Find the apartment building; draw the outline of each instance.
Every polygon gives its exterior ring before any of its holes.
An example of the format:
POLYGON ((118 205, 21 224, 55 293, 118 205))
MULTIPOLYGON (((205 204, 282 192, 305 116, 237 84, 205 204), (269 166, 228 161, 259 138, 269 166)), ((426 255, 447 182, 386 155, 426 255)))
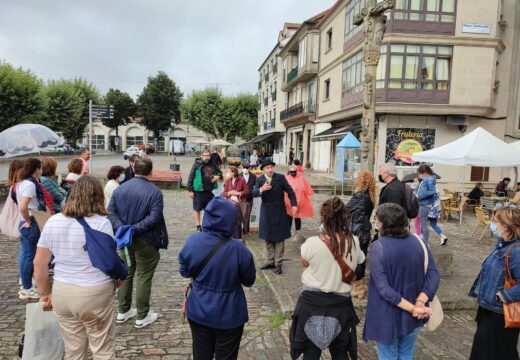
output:
POLYGON ((280 119, 280 114, 286 105, 286 99, 282 91, 282 84, 281 61, 279 57, 281 51, 301 24, 285 23, 283 28, 279 33, 278 40, 275 46, 262 64, 258 70, 259 74, 258 96, 259 100, 258 123, 258 136, 246 144, 256 144, 261 143, 265 144, 266 151, 273 155, 273 161, 276 163, 286 163, 285 128, 280 119))
MULTIPOLYGON (((411 171, 411 153, 440 146, 456 139, 480 125, 503 140, 506 134, 511 139, 520 137, 519 73, 520 47, 520 3, 514 0, 397 0, 396 8, 387 12, 387 31, 383 41, 382 52, 377 72, 376 166, 393 159, 403 173, 411 171)), ((313 137, 313 168, 332 172, 334 168, 335 145, 349 130, 359 137, 364 76, 361 29, 353 24, 353 19, 365 5, 365 0, 343 0, 336 3, 317 25, 320 39, 316 122, 313 137)), ((466 180, 473 181, 501 176, 503 169, 473 169, 466 180)), ((460 181, 463 173, 456 168, 436 166, 436 171, 445 175, 448 181, 460 181)))

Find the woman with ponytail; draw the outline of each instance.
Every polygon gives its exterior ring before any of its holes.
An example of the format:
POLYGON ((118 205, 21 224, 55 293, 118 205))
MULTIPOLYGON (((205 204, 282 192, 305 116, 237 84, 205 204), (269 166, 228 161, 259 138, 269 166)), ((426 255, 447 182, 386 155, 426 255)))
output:
POLYGON ((291 345, 291 355, 294 360, 303 354, 305 359, 319 359, 322 351, 328 348, 333 359, 357 359, 356 332, 356 326, 359 320, 354 310, 351 297, 352 283, 364 276, 364 268, 365 256, 360 246, 358 238, 352 234, 349 228, 345 204, 337 196, 324 202, 320 210, 321 223, 320 230, 320 236, 311 237, 301 246, 301 261, 305 269, 302 275, 303 290, 300 296, 293 314, 293 320, 290 333, 291 345))

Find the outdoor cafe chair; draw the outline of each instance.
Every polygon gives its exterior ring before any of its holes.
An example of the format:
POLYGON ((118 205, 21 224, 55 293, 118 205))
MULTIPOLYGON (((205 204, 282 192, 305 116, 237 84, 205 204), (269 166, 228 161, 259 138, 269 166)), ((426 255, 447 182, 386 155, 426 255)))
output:
POLYGON ((476 232, 477 228, 481 225, 485 226, 484 230, 481 235, 479 239, 481 241, 485 234, 489 229, 491 222, 491 221, 485 213, 484 209, 477 207, 476 206, 475 211, 477 218, 477 223, 471 235, 472 235, 476 232))

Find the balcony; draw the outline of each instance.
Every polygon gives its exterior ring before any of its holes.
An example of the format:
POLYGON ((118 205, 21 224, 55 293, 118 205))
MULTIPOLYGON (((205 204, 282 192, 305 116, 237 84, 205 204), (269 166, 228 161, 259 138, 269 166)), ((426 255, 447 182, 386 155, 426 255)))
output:
POLYGON ((278 65, 277 63, 273 65, 272 69, 273 75, 276 74, 277 74, 278 69, 278 65))
POLYGON ((268 106, 268 97, 265 97, 264 100, 264 106, 268 106))
POLYGON ((290 92, 298 83, 302 82, 307 81, 317 76, 318 68, 318 63, 308 63, 300 68, 297 67, 291 70, 287 75, 282 86, 282 91, 286 92, 290 92))
POLYGON ((315 103, 311 101, 307 101, 305 102, 301 102, 297 104, 292 106, 281 112, 280 117, 281 122, 287 127, 292 126, 303 124, 308 122, 310 115, 314 115, 315 111, 315 103))
POLYGON ((271 93, 272 97, 272 101, 276 101, 277 96, 277 92, 275 91, 271 93))

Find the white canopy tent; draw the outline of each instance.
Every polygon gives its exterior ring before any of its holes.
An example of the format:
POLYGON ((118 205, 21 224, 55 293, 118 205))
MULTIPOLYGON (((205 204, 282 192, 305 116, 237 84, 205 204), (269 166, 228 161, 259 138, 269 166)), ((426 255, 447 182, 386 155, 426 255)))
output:
MULTIPOLYGON (((452 142, 434 149, 413 154, 412 159, 417 162, 421 162, 455 166, 463 166, 464 170, 462 182, 462 193, 464 193, 467 166, 488 167, 511 167, 520 165, 520 151, 513 151, 511 145, 504 142, 480 127, 452 142)), ((460 209, 460 222, 462 222, 462 203, 460 209)))

